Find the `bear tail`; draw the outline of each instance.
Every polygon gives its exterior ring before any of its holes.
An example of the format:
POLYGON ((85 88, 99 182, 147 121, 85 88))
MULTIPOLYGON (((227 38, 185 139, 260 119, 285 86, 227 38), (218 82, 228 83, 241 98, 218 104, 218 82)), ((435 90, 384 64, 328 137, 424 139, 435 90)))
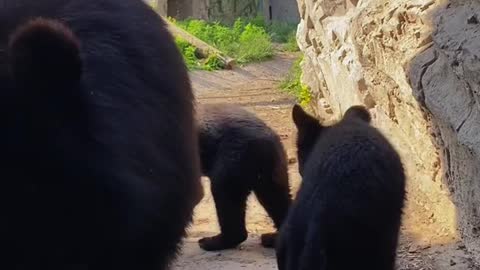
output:
POLYGON ((82 72, 82 61, 80 55, 80 45, 79 41, 69 27, 57 20, 42 18, 34 18, 19 26, 10 37, 8 46, 9 68, 15 84, 28 91, 36 90, 51 91, 64 91, 73 86, 79 83, 82 72))

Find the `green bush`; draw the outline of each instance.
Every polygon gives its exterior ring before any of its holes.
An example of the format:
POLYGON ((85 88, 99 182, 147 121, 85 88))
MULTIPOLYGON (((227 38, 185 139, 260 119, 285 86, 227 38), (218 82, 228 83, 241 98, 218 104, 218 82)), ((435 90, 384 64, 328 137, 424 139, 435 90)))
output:
POLYGON ((177 37, 175 40, 176 44, 180 51, 183 56, 186 66, 190 69, 196 69, 199 65, 199 59, 196 57, 195 52, 196 48, 183 39, 177 37))
MULTIPOLYGON (((239 18, 230 26, 224 25, 217 22, 207 22, 203 20, 189 19, 182 21, 177 21, 172 18, 167 18, 173 23, 195 36, 222 51, 224 54, 236 59, 238 63, 243 64, 267 59, 274 55, 274 48, 272 42, 283 43, 283 48, 288 51, 298 51, 296 39, 296 24, 274 22, 267 24, 261 15, 255 18, 239 18)), ((217 56, 211 56, 203 60, 198 59, 195 55, 195 49, 193 46, 177 42, 188 66, 191 69, 198 69, 215 70, 220 68, 221 64, 217 56)))
POLYGON ((293 51, 299 50, 295 42, 291 42, 296 39, 297 24, 293 23, 283 22, 274 21, 270 23, 268 23, 264 20, 263 16, 257 16, 257 18, 251 19, 250 23, 257 26, 264 28, 271 38, 273 42, 278 43, 286 44, 289 49, 293 51))
POLYGON ((244 18, 245 21, 249 21, 252 24, 256 26, 263 27, 261 28, 267 29, 267 24, 264 18, 264 17, 259 15, 252 19, 246 18, 244 18))
POLYGON ((202 64, 202 69, 210 71, 222 69, 222 64, 219 57, 216 55, 210 55, 207 59, 206 58, 202 64))
POLYGON ((292 34, 295 35, 296 33, 296 28, 297 26, 295 24, 278 22, 273 22, 268 26, 267 30, 270 34, 271 36, 273 41, 279 43, 287 43, 289 38, 292 34))
POLYGON ((311 102, 312 96, 309 87, 301 83, 301 78, 302 72, 300 64, 304 57, 301 57, 295 61, 290 70, 287 76, 280 86, 283 90, 290 94, 294 95, 297 101, 300 105, 305 107, 311 102))
POLYGON ((211 23, 201 20, 187 20, 180 22, 174 22, 179 26, 193 35, 215 47, 226 54, 236 59, 238 63, 245 63, 262 60, 273 56, 274 51, 270 37, 264 28, 248 23, 243 19, 239 17, 231 27, 217 23, 211 23))
POLYGON ((239 38, 238 44, 239 46, 235 56, 238 62, 243 63, 255 61, 265 59, 271 57, 273 54, 273 47, 270 39, 263 28, 249 24, 248 24, 242 33, 239 38))
POLYGON ((294 52, 301 50, 299 49, 296 37, 296 32, 291 32, 287 38, 287 41, 285 45, 285 48, 287 51, 294 52))

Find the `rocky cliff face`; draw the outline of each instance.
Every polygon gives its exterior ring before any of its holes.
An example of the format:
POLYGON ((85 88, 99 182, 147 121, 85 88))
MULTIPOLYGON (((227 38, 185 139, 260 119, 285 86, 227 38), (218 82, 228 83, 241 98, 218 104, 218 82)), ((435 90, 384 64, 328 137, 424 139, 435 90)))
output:
POLYGON ((374 123, 392 142, 401 154, 408 176, 408 199, 404 225, 406 232, 416 237, 426 238, 434 244, 451 240, 460 232, 471 251, 480 251, 480 179, 480 136, 480 112, 478 107, 480 86, 480 2, 472 0, 443 1, 427 0, 298 0, 300 14, 302 18, 297 36, 301 50, 305 52, 303 64, 303 82, 310 86, 316 100, 315 111, 322 119, 338 119, 348 107, 354 104, 365 104, 374 116, 374 123))
POLYGON ((257 14, 259 5, 258 1, 252 0, 218 0, 214 1, 210 0, 208 3, 208 19, 220 21, 226 23, 233 23, 236 18, 245 16, 246 17, 254 16, 257 14))
POLYGON ((440 153, 445 182, 456 206, 458 227, 470 251, 477 256, 477 262, 480 257, 480 120, 479 94, 480 90, 480 1, 452 1, 436 13, 433 21, 432 46, 417 56, 411 64, 409 73, 413 94, 417 99, 422 107, 426 108, 436 126, 434 133, 440 153))

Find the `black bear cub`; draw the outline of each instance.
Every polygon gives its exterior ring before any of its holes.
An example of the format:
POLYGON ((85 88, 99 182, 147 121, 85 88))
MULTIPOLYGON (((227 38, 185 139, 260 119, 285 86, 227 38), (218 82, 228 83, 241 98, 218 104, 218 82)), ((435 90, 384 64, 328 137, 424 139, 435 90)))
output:
POLYGON ((0 190, 0 245, 3 251, 0 260, 0 269, 101 270, 160 270, 166 268, 177 252, 186 227, 190 223, 194 207, 201 197, 200 169, 192 92, 183 59, 162 19, 141 0, 3 0, 0 7, 0 118, 2 125, 0 140, 2 158, 0 172, 2 183, 0 190))
POLYGON ((293 109, 293 119, 298 130, 297 145, 300 170, 303 180, 295 201, 281 231, 277 244, 277 262, 280 270, 305 270, 309 269, 338 270, 364 269, 373 270, 390 270, 394 269, 398 239, 405 194, 405 177, 403 167, 399 156, 386 138, 376 129, 370 125, 371 117, 367 109, 360 106, 353 106, 346 111, 342 120, 331 126, 323 126, 296 104, 293 109))
MULTIPOLYGON (((211 190, 214 200, 221 231, 220 235, 201 239, 198 244, 204 249, 209 251, 234 248, 247 239, 247 233, 245 223, 245 218, 247 198, 252 191, 272 219, 277 229, 281 226, 287 214, 291 201, 286 154, 279 137, 274 131, 252 113, 238 106, 222 104, 210 104, 198 108, 199 137, 201 166, 203 175, 208 176, 211 182, 211 190)), ((267 247, 272 247, 276 237, 275 233, 262 235, 262 244, 267 247)))

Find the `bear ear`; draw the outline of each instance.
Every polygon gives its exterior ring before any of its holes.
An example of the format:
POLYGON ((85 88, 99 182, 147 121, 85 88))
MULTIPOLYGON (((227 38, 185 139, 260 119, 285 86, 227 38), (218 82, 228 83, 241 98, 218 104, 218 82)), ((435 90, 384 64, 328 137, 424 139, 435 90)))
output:
POLYGON ((356 105, 351 107, 344 113, 344 115, 343 119, 359 119, 367 123, 370 123, 371 121, 371 116, 369 112, 364 106, 356 105))
POLYGON ((320 128, 321 126, 316 118, 315 118, 311 116, 302 109, 300 105, 296 104, 295 104, 292 111, 292 117, 295 124, 298 130, 301 130, 313 128, 320 128))
POLYGON ((79 41, 68 27, 59 21, 49 19, 35 18, 18 27, 10 37, 8 51, 9 67, 15 83, 21 86, 26 86, 32 90, 37 89, 54 91, 60 88, 67 87, 79 82, 82 71, 82 63, 80 55, 79 41))

